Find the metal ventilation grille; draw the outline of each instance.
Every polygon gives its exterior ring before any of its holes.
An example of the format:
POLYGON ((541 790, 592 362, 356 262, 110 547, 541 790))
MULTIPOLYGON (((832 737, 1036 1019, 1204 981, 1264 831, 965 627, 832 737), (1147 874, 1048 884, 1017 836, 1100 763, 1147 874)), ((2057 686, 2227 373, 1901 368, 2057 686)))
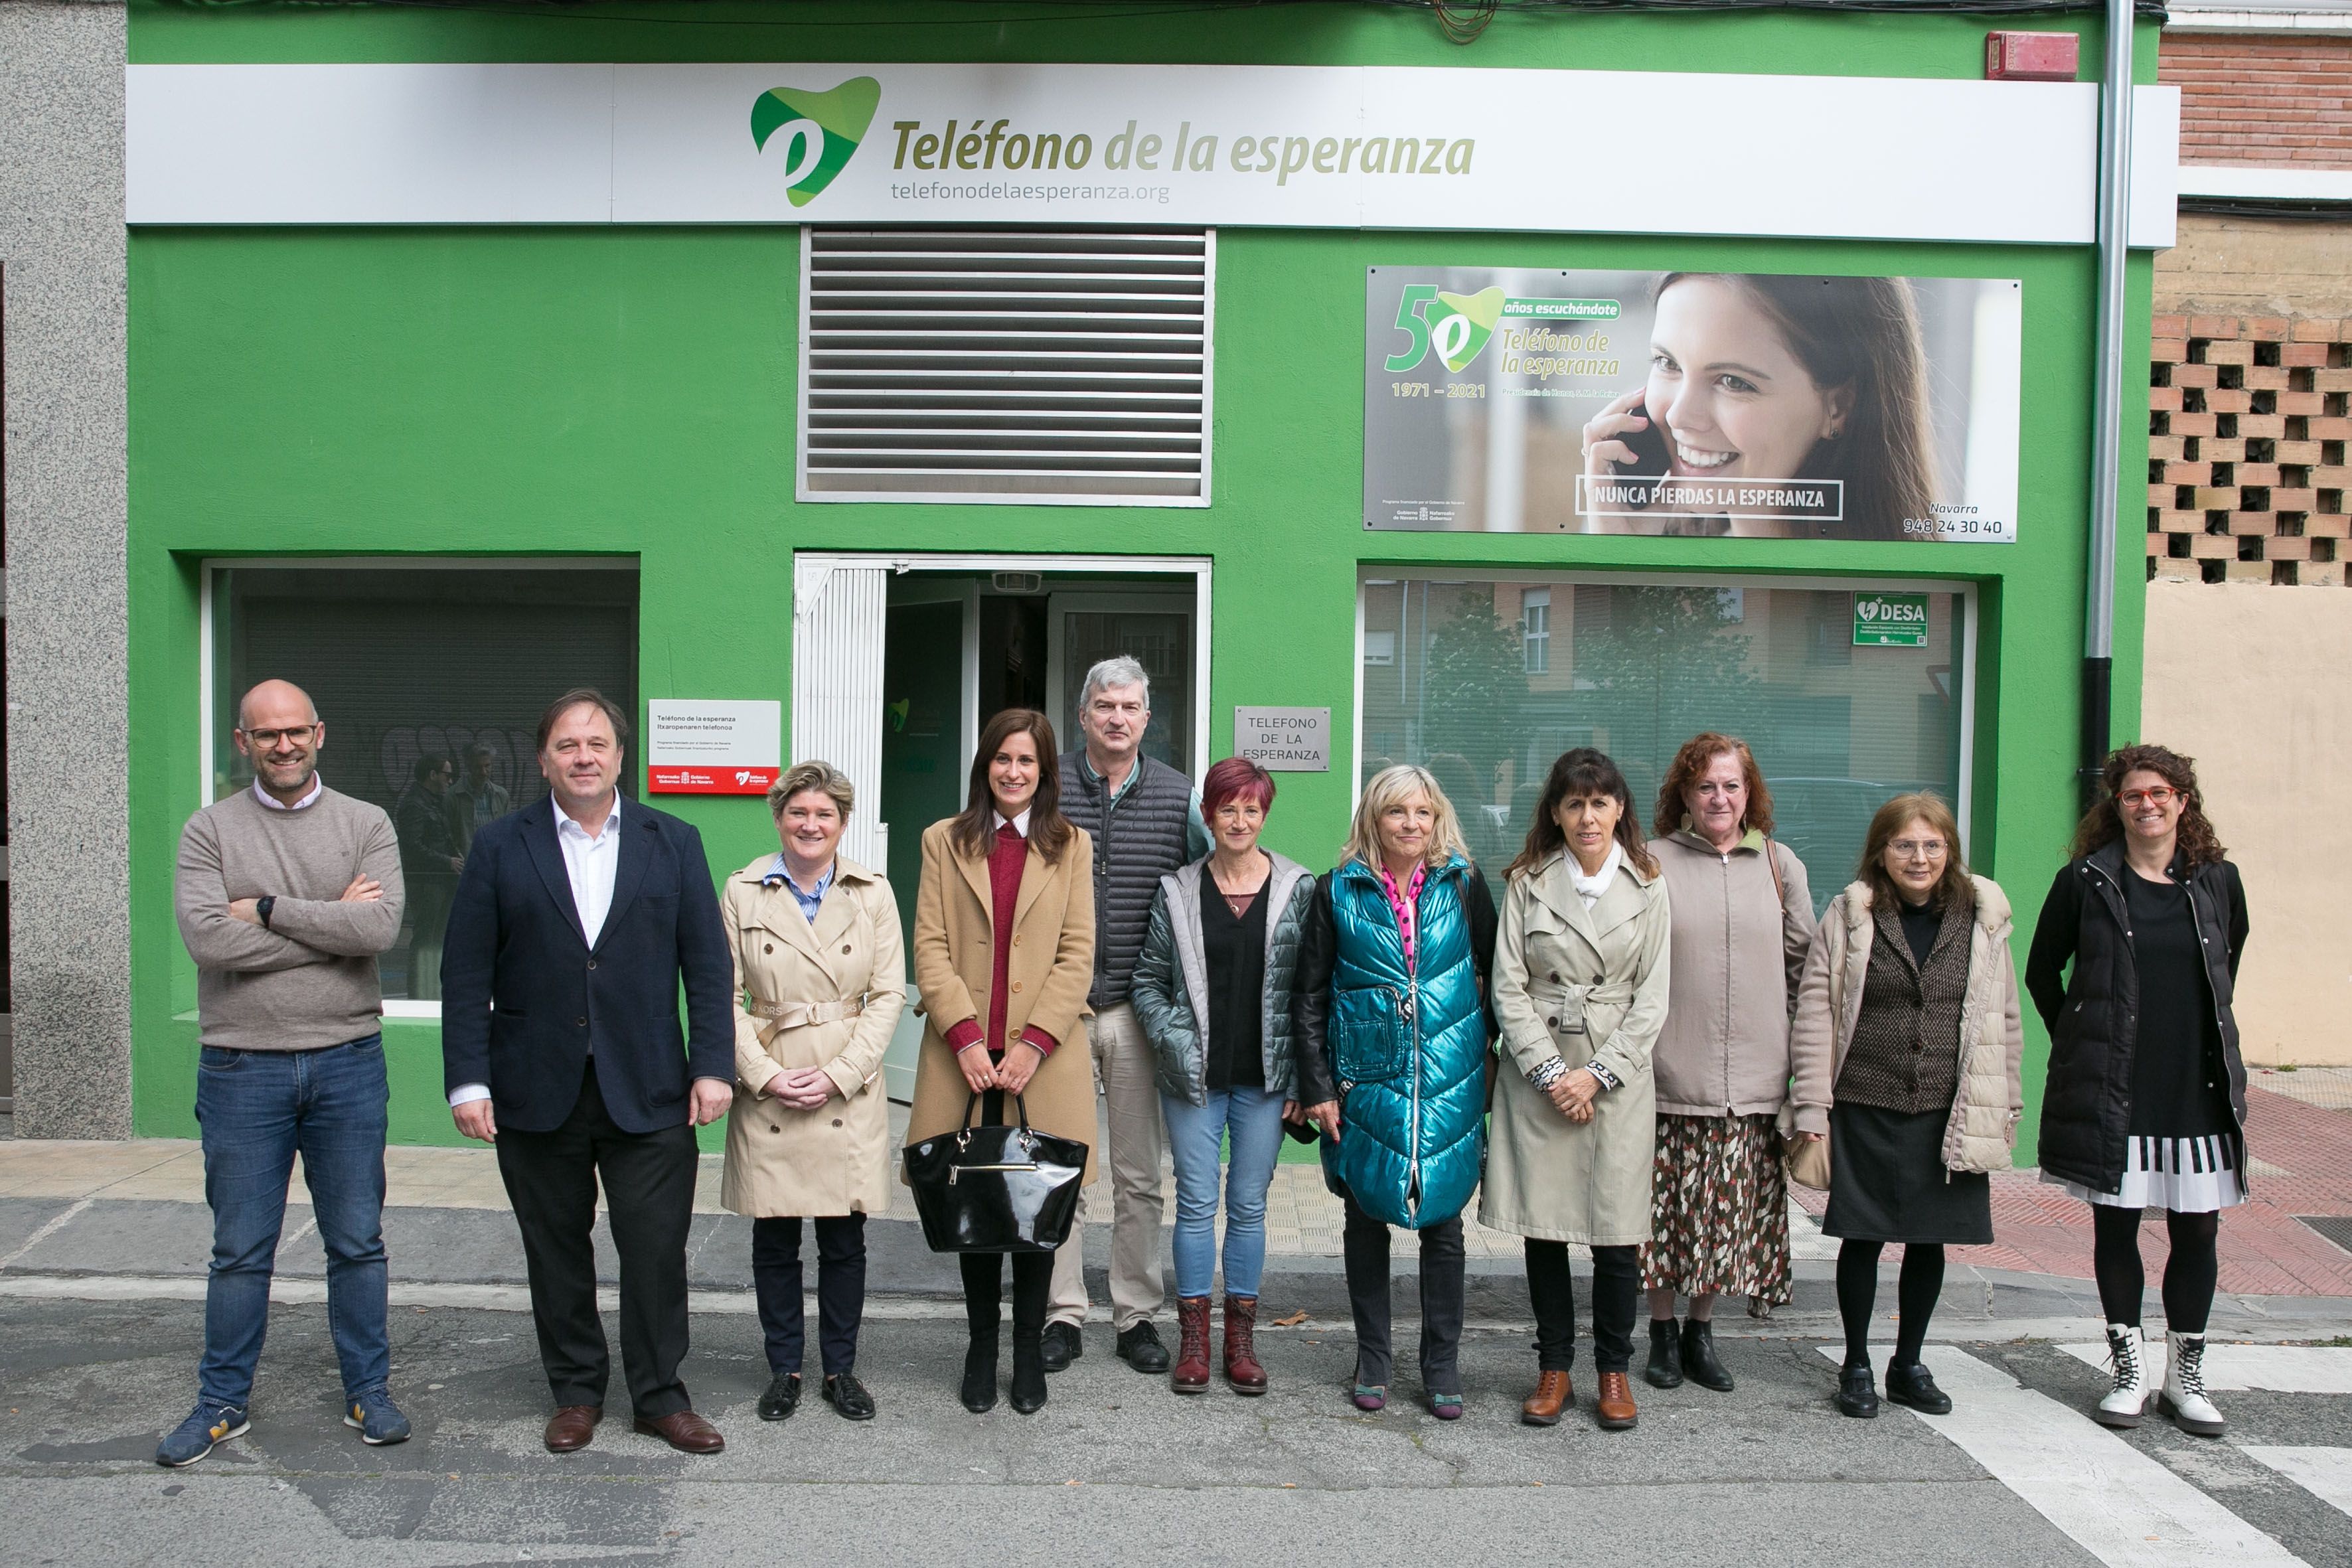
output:
POLYGON ((1208 335, 1213 241, 1208 231, 1097 231, 1022 228, 807 229, 801 492, 804 499, 919 499, 1199 505, 1208 500, 1208 335))

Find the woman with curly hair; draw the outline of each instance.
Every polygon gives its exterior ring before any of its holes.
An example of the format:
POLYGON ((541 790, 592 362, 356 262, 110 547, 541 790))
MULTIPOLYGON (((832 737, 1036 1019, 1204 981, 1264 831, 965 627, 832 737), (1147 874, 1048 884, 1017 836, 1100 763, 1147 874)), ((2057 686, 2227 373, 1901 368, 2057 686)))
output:
POLYGON ((1791 1299, 1783 1115, 1796 1139, 1817 1139, 1828 1131, 1827 1084, 1791 1088, 1790 1024, 1798 986, 1817 925, 1804 864, 1773 837, 1773 805, 1759 767, 1745 742, 1707 731, 1685 742, 1668 768, 1654 806, 1650 850, 1661 866, 1671 908, 1671 992, 1653 1058, 1657 1116, 1652 1236, 1640 1255, 1651 1310, 1651 1345, 1644 1380, 1664 1390, 1690 1380, 1711 1391, 1730 1392, 1735 1382, 1716 1353, 1710 1324, 1717 1295, 1746 1296, 1759 1316, 1791 1299), (1688 1321, 1676 1325, 1676 1296, 1689 1298, 1688 1321))
POLYGON ((2192 760, 2158 745, 2132 745, 2112 752, 2102 771, 2102 795, 2078 827, 2073 855, 2044 902, 2025 969, 2025 984, 2053 1038, 2039 1147, 2043 1176, 2094 1205, 2095 1265, 2113 1367, 2113 1384, 2095 1415, 2108 1426, 2137 1426, 2148 1397, 2139 1322, 2144 1280, 2137 1238, 2144 1208, 2165 1209, 2171 1250, 2163 1282, 2168 1356, 2157 1407, 2187 1433, 2219 1436, 2225 1425, 2201 1382, 2204 1335, 2216 1283, 2219 1211, 2246 1201, 2245 1076, 2232 1010, 2233 984, 2249 927, 2242 882, 2205 815, 2192 760))

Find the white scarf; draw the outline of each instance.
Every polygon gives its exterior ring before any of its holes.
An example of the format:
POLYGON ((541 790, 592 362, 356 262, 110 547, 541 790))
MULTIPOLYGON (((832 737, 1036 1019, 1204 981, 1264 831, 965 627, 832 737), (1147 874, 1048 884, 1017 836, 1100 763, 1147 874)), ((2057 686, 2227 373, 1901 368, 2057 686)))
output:
POLYGON ((1572 850, 1566 851, 1566 863, 1574 889, 1589 910, 1607 892, 1625 859, 1622 845, 1612 839, 1609 855, 1599 872, 1591 878, 1584 875, 1572 850))

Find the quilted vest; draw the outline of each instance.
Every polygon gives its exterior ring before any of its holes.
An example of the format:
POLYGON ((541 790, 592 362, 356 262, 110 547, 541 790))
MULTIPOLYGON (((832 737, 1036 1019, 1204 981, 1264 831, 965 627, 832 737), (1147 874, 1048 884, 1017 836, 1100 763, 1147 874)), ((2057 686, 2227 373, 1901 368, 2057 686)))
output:
POLYGON ((1468 864, 1457 856, 1425 878, 1417 908, 1417 973, 1407 978, 1399 927, 1374 870, 1352 860, 1334 871, 1330 886, 1337 942, 1328 1031, 1334 1072, 1343 1086, 1344 1135, 1333 1152, 1338 1176, 1366 1213, 1389 1224, 1417 1229, 1443 1223, 1462 1212, 1478 1184, 1483 1165, 1487 1039, 1464 889, 1468 864))
POLYGON ((1138 759, 1139 774, 1114 805, 1106 784, 1087 772, 1082 750, 1060 757, 1060 807, 1065 817, 1091 836, 1097 922, 1095 969, 1087 1001, 1096 1010, 1127 1001, 1160 878, 1187 863, 1192 784, 1184 773, 1148 757, 1138 759))

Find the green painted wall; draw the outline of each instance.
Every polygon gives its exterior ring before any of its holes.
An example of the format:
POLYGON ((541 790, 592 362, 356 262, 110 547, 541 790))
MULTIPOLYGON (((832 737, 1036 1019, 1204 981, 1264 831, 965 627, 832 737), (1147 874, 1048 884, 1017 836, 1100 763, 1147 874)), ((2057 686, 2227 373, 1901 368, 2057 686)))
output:
MULTIPOLYGON (((621 552, 641 565, 641 697, 788 698, 793 551, 865 548, 1207 554, 1215 557, 1211 739, 1223 752, 1234 703, 1331 702, 1339 756, 1349 748, 1353 585, 1361 563, 1956 577, 1980 585, 1973 842, 1979 868, 2008 881, 2027 930, 2072 826, 2095 286, 2091 248, 1227 230, 1218 236, 1213 502, 1207 510, 795 504, 793 495, 798 236, 791 228, 137 230, 130 243, 134 1108, 142 1134, 193 1135, 194 974, 170 917, 170 873, 179 825, 200 800, 198 563, 239 554, 621 552), (1378 263, 2010 276, 2024 280, 2025 376, 2019 544, 1989 546, 1367 534, 1360 524, 1363 268, 1378 263)), ((1795 15, 1506 18, 1469 49, 1444 45, 1425 14, 1320 7, 1192 17, 974 27, 970 7, 856 6, 894 26, 793 27, 781 6, 697 5, 665 23, 626 23, 594 6, 537 18, 416 9, 189 8, 138 0, 131 38, 133 59, 1049 58, 1519 65, 1969 76, 1978 68, 1981 19, 1795 15)), ((450 1142, 433 1026, 388 1025, 398 1140, 450 1142)), ((1339 772, 1286 777, 1269 842, 1319 866, 1343 831, 1349 781, 1339 772)), ((774 840, 757 801, 667 802, 704 831, 715 867, 738 866, 774 840)), ((2135 732, 2142 595, 2129 531, 2117 607, 2116 734, 2135 732)), ((2148 267, 2136 261, 2136 360, 2145 360, 2148 267)), ((2142 468, 2144 437, 2126 441, 2125 473, 2142 468)), ((2039 1092, 2039 1035, 2029 1059, 2029 1098, 2039 1092)))

